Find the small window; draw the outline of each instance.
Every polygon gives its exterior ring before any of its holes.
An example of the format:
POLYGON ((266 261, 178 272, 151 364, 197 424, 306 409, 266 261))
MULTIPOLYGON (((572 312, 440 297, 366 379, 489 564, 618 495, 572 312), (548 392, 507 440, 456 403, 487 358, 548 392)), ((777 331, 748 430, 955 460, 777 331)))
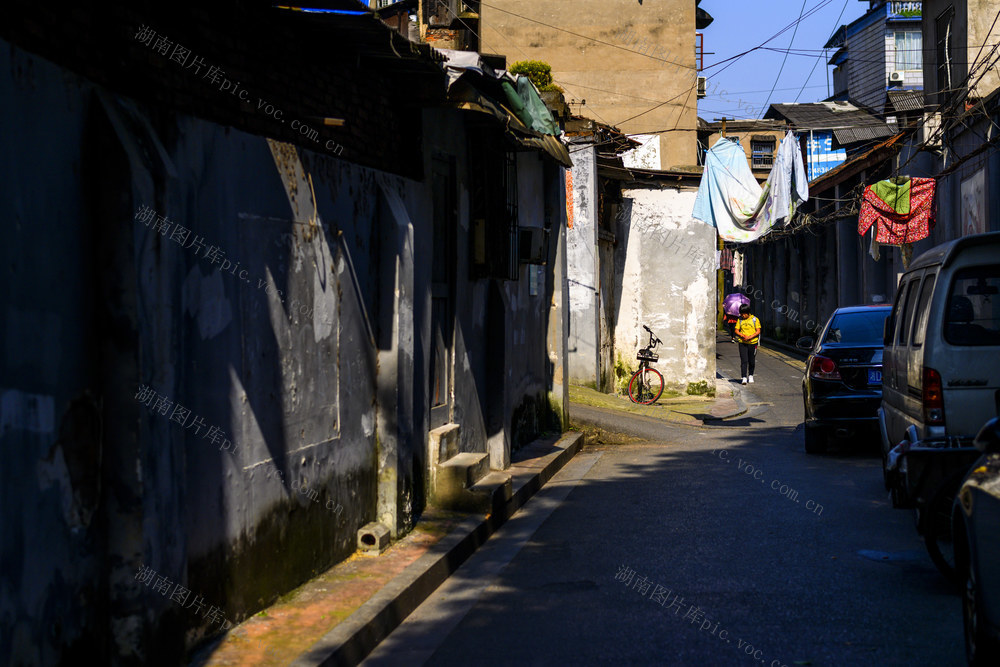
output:
POLYGON ((917 348, 923 344, 930 310, 929 306, 935 282, 935 275, 930 275, 925 278, 921 292, 916 316, 918 324, 914 327, 912 345, 917 348))
POLYGON ((977 346, 993 346, 1000 345, 1000 267, 994 266, 968 267, 957 272, 952 282, 944 320, 944 334, 946 341, 954 345, 977 346))
POLYGON ((751 139, 751 160, 753 169, 771 169, 774 162, 775 138, 768 139, 751 139))
POLYGON ((900 314, 900 320, 899 335, 897 341, 899 345, 905 346, 909 340, 910 330, 910 326, 913 319, 913 313, 917 295, 917 288, 919 284, 919 279, 914 279, 909 284, 903 309, 900 314))

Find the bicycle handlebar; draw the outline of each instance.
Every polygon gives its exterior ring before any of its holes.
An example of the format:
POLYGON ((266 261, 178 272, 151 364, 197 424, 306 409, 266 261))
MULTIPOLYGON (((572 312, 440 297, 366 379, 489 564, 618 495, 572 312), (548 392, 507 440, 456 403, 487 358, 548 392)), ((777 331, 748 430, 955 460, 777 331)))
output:
POLYGON ((645 330, 649 333, 650 337, 650 346, 652 347, 663 342, 659 339, 647 325, 642 325, 645 330))

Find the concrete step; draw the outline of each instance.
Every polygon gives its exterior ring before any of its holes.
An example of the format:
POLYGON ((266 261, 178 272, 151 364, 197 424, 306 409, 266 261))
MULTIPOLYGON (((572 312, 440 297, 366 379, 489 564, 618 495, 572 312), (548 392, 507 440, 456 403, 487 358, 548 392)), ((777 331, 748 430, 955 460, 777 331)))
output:
POLYGON ((439 464, 437 479, 439 488, 442 484, 455 487, 459 489, 468 489, 489 473, 489 454, 483 453, 462 452, 439 464))
POLYGON ((430 463, 432 467, 455 456, 458 452, 458 445, 460 426, 454 423, 450 423, 434 429, 429 432, 429 437, 428 444, 430 451, 430 463))
POLYGON ((442 506, 450 510, 473 513, 494 514, 500 514, 512 496, 512 479, 510 474, 493 470, 480 479, 476 484, 464 489, 453 489, 446 495, 442 506))
POLYGON ((488 511, 493 514, 499 514, 510 500, 512 496, 512 477, 509 473, 498 471, 491 471, 468 490, 470 494, 482 501, 475 503, 477 511, 488 511))

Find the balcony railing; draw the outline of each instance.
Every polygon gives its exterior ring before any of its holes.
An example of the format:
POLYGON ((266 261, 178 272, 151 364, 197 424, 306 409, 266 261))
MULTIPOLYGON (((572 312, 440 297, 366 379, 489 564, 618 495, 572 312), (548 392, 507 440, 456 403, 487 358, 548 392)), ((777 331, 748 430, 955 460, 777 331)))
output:
POLYGON ((922 16, 922 1, 890 1, 888 4, 888 18, 917 18, 922 16))

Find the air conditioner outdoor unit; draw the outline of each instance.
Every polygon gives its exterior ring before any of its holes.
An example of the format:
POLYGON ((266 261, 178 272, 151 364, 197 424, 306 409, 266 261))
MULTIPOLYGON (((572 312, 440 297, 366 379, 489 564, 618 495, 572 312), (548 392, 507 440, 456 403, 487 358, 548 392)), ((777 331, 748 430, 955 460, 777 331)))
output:
POLYGON ((904 83, 904 72, 900 71, 892 71, 889 76, 889 83, 904 83))
POLYGON ((707 77, 697 77, 697 98, 700 99, 706 97, 707 93, 707 77))

